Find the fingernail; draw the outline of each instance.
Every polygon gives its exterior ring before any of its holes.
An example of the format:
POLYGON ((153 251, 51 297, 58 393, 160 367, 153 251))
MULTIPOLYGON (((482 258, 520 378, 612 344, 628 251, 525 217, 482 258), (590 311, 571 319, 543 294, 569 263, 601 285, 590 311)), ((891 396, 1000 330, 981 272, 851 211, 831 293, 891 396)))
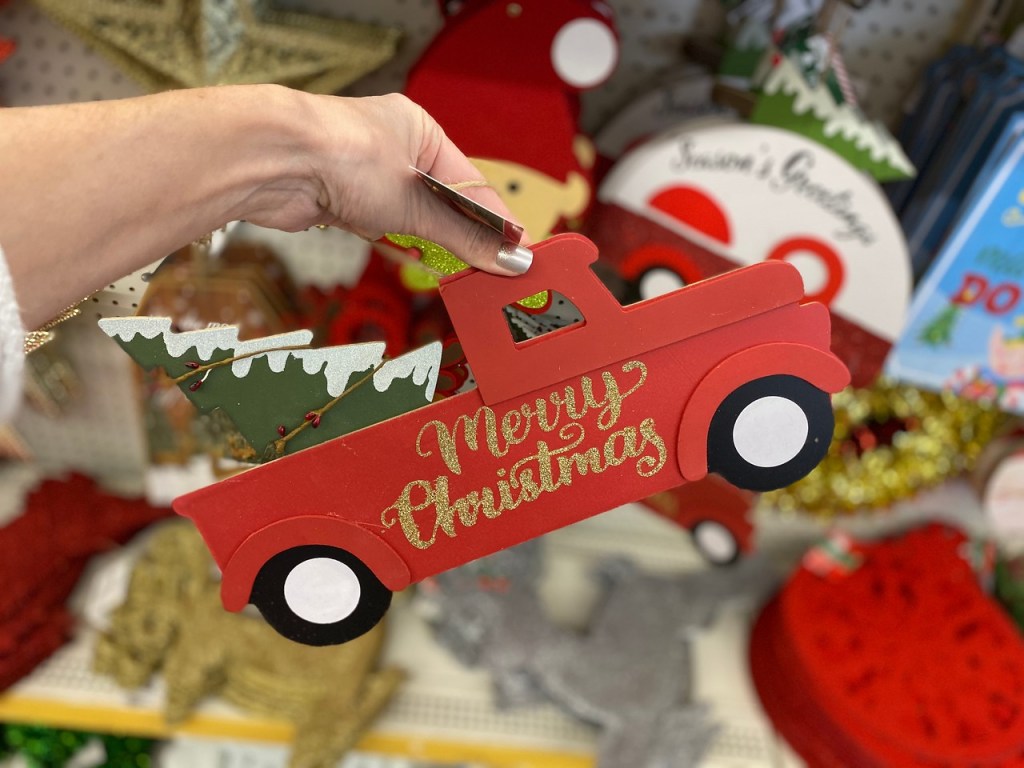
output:
POLYGON ((525 273, 531 266, 533 259, 533 252, 527 248, 507 240, 500 247, 496 261, 498 266, 516 275, 525 273))

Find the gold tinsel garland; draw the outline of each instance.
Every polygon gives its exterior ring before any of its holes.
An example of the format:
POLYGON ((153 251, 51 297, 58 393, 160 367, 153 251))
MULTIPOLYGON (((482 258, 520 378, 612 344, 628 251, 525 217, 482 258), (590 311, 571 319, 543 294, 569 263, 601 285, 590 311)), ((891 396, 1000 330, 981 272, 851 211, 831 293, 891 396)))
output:
POLYGON ((932 393, 883 381, 868 389, 847 388, 832 399, 837 426, 827 455, 815 470, 800 481, 784 489, 767 493, 762 498, 769 506, 784 512, 801 512, 826 517, 849 514, 859 510, 884 507, 972 469, 982 450, 1007 418, 990 406, 948 393, 932 393))

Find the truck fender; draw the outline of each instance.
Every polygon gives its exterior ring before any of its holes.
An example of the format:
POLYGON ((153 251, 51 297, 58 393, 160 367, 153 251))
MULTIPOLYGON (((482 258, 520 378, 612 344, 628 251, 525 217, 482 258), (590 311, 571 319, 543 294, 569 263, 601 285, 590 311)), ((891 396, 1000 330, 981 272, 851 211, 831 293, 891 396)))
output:
POLYGON ((408 566, 389 545, 371 531, 342 519, 324 516, 299 516, 276 522, 251 534, 230 557, 223 571, 221 594, 223 606, 230 611, 239 611, 248 604, 255 579, 263 565, 280 552, 302 545, 326 545, 346 550, 361 560, 390 591, 402 590, 412 582, 408 566))
POLYGON ((681 474, 689 481, 699 480, 708 474, 707 455, 707 435, 714 415, 724 398, 741 385, 763 377, 781 374, 796 376, 829 393, 838 392, 850 383, 850 374, 845 365, 830 352, 801 344, 780 342, 760 345, 737 353, 724 360, 705 375, 691 396, 684 410, 677 440, 677 453, 681 474))

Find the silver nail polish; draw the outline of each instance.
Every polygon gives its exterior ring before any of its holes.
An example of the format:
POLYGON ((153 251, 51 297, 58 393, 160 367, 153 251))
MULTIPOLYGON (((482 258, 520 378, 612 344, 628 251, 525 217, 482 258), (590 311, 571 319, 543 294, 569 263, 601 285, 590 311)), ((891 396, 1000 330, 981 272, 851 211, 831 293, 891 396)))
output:
POLYGON ((506 241, 500 247, 496 261, 498 266, 516 275, 525 273, 531 266, 533 259, 533 252, 527 248, 510 241, 506 241))

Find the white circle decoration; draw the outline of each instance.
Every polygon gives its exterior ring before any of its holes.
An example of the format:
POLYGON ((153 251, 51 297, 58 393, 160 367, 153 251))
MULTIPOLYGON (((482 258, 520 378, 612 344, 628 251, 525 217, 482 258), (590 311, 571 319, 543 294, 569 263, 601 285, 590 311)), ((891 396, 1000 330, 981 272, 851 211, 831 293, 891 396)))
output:
POLYGON ((610 76, 616 65, 618 56, 618 45, 613 32, 607 25, 595 19, 581 18, 569 22, 558 31, 552 43, 551 56, 553 67, 560 78, 570 86, 578 88, 591 88, 597 86, 610 76))
POLYGON ((758 467, 767 468, 781 466, 796 457, 805 445, 809 431, 808 420, 802 408, 794 401, 778 396, 766 396, 753 401, 742 410, 733 426, 733 438, 735 449, 746 462, 758 467))
POLYGON ((357 607, 360 601, 361 590, 358 578, 349 566, 332 558, 311 558, 294 567, 285 580, 284 597, 289 609, 303 620, 316 624, 332 624, 347 618, 357 607))
POLYGON ((715 521, 707 520, 698 524, 694 529, 693 533, 698 550, 714 563, 726 563, 731 561, 737 554, 738 545, 732 533, 723 525, 715 521))
POLYGON ((657 268, 651 270, 642 276, 639 285, 640 298, 645 300, 669 293, 683 287, 685 283, 678 274, 668 269, 657 268))

